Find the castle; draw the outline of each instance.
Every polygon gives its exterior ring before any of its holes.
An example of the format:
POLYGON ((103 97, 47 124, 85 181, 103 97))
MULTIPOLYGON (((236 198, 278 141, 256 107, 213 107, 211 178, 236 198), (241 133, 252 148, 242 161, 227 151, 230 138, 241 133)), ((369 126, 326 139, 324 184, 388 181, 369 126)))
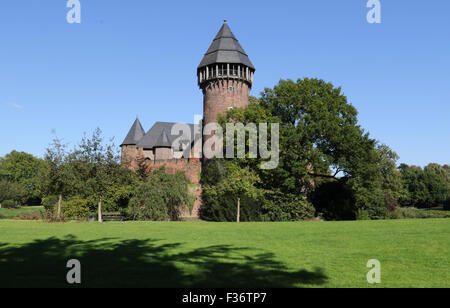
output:
MULTIPOLYGON (((255 69, 252 63, 225 20, 223 25, 214 39, 197 69, 198 84, 203 93, 203 116, 202 125, 217 122, 217 116, 233 108, 245 107, 249 101, 249 94, 252 86, 255 69)), ((185 143, 174 144, 174 141, 179 139, 180 135, 172 135, 172 129, 176 123, 164 122, 156 122, 150 130, 146 133, 139 120, 136 119, 121 146, 122 154, 122 164, 136 170, 143 162, 148 173, 165 165, 166 172, 174 173, 178 171, 184 171, 192 184, 191 193, 195 195, 194 208, 190 214, 187 209, 182 216, 198 216, 201 203, 201 186, 199 182, 202 168, 202 161, 196 153, 202 152, 202 134, 195 131, 203 129, 198 125, 188 124, 191 130, 191 139, 185 141, 191 144, 187 148, 185 143)))

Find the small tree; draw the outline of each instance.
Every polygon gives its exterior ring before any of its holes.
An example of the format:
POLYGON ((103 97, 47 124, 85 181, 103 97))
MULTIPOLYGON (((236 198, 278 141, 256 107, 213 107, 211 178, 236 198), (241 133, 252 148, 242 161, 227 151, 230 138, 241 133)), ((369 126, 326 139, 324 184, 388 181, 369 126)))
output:
POLYGON ((134 220, 146 220, 163 221, 170 220, 174 221, 179 220, 181 209, 185 205, 190 206, 193 202, 192 197, 189 193, 188 188, 189 180, 183 172, 178 172, 175 174, 166 173, 164 167, 155 171, 148 177, 147 182, 142 183, 136 190, 133 197, 130 201, 128 211, 130 218, 134 220))
POLYGON ((217 186, 217 190, 224 193, 228 193, 236 198, 237 205, 236 220, 239 224, 240 220, 240 209, 241 205, 240 202, 242 196, 246 196, 250 198, 257 198, 259 194, 259 190, 254 185, 260 181, 258 176, 247 167, 245 168, 241 168, 236 164, 229 162, 226 167, 227 171, 227 175, 223 180, 219 182, 217 186))
POLYGON ((57 218, 61 219, 61 211, 63 195, 68 194, 71 186, 69 180, 71 176, 71 171, 67 161, 67 144, 62 143, 62 140, 56 137, 50 146, 48 147, 44 158, 47 164, 47 169, 42 178, 44 192, 48 195, 58 195, 57 218))
POLYGON ((112 138, 108 143, 104 143, 104 139, 101 131, 98 127, 89 139, 84 136, 78 146, 70 156, 70 160, 73 167, 76 172, 80 186, 84 187, 85 193, 91 192, 96 198, 98 202, 98 221, 103 223, 102 214, 102 199, 109 186, 114 184, 114 180, 120 169, 119 156, 112 138))

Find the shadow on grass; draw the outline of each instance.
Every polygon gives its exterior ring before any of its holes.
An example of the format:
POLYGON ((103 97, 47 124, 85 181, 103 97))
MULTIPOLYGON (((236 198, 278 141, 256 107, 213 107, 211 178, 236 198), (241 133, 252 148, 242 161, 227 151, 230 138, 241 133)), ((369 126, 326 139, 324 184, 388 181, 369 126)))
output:
POLYGON ((129 240, 119 241, 112 239, 106 239, 91 241, 81 241, 72 236, 63 239, 51 238, 36 241, 18 247, 0 243, 0 287, 68 287, 66 280, 67 269, 66 264, 69 259, 75 258, 81 262, 82 287, 205 287, 209 288, 220 287, 289 287, 300 287, 304 285, 319 285, 325 283, 327 279, 321 269, 311 270, 290 271, 282 262, 275 261, 273 253, 263 253, 247 248, 237 248, 226 245, 210 246, 184 252, 180 243, 166 244, 159 244, 154 240, 129 240))

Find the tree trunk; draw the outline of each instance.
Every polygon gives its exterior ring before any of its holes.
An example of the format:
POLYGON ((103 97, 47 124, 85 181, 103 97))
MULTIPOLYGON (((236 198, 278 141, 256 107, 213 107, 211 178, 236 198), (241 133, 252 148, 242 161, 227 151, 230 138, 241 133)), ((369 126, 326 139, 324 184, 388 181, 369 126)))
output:
POLYGON ((57 218, 60 219, 61 217, 62 200, 62 195, 60 193, 58 203, 57 214, 57 218))
POLYGON ((100 196, 98 206, 98 222, 102 223, 103 222, 102 215, 102 199, 100 196))
POLYGON ((237 221, 239 224, 240 220, 240 198, 237 198, 237 221))

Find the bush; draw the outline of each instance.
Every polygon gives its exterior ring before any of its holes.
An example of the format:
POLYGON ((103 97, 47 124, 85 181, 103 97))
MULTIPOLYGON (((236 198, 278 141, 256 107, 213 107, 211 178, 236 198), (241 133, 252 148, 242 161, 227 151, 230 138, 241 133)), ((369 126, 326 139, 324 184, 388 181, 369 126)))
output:
POLYGON ((12 209, 18 208, 19 206, 17 202, 13 200, 7 200, 2 202, 2 206, 3 208, 12 209))
MULTIPOLYGON (((202 202, 203 204, 200 210, 200 216, 203 220, 221 222, 232 222, 236 221, 237 215, 237 201, 235 196, 228 194, 223 194, 217 191, 216 186, 203 186, 202 202)), ((240 201, 240 221, 244 222, 249 221, 262 221, 263 219, 261 205, 265 201, 262 199, 254 199, 243 195, 240 201)))
MULTIPOLYGON (((315 209, 308 201, 291 194, 285 194, 273 192, 266 192, 263 196, 256 198, 251 198, 244 196, 241 197, 240 221, 299 221, 314 218, 315 209)), ((237 209, 236 200, 234 196, 219 193, 215 186, 205 186, 202 197, 203 205, 201 209, 201 218, 210 221, 236 221, 237 209)))
POLYGON ((303 220, 310 219, 314 218, 315 210, 311 203, 306 200, 300 198, 296 196, 288 194, 281 194, 269 193, 271 194, 266 194, 265 201, 262 207, 263 215, 265 221, 298 221, 303 220))
POLYGON ((356 220, 371 220, 369 214, 370 213, 366 210, 362 209, 358 209, 356 216, 356 220))
POLYGON ((413 219, 434 218, 450 218, 450 213, 449 213, 444 210, 428 209, 406 208, 399 208, 397 212, 397 218, 400 219, 413 219))
POLYGON ((59 199, 59 197, 57 196, 47 196, 42 199, 42 205, 44 206, 45 210, 55 210, 55 209, 57 206, 59 199))
POLYGON ((55 211, 47 210, 41 214, 41 219, 45 221, 50 223, 61 222, 65 222, 66 220, 64 213, 63 214, 62 212, 60 217, 57 217, 57 213, 56 215, 55 211))
POLYGON ((90 213, 91 213, 89 200, 82 198, 78 196, 76 196, 62 203, 62 211, 67 218, 78 219, 83 219, 87 218, 90 213))

